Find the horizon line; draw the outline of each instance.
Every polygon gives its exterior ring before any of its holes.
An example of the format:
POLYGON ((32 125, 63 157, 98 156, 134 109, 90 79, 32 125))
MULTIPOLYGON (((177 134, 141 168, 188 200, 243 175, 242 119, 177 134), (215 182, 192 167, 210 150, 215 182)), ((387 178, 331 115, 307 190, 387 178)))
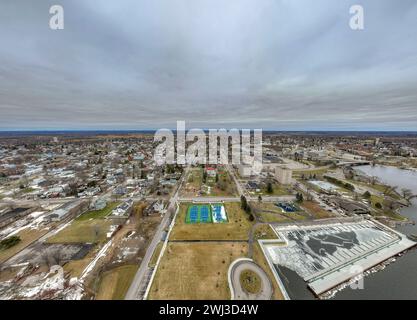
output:
MULTIPOLYGON (((417 135, 417 130, 404 130, 398 129, 394 130, 386 129, 381 129, 377 130, 373 129, 366 129, 362 130, 352 129, 300 129, 273 129, 251 128, 202 128, 203 131, 224 129, 228 130, 232 129, 245 130, 258 130, 260 129, 265 132, 353 132, 362 133, 360 132, 369 133, 416 133, 417 135)), ((178 130, 175 128, 160 128, 156 129, 152 128, 148 128, 146 129, 5 129, 0 129, 0 133, 15 133, 46 132, 56 133, 59 132, 154 132, 161 129, 167 129, 175 132, 178 130)), ((187 131, 194 128, 186 129, 187 131)))

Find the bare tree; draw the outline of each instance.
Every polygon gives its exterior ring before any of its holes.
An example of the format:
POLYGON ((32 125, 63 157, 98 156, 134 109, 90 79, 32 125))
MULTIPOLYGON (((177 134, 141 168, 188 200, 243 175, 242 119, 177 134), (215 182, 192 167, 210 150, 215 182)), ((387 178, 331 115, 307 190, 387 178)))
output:
POLYGON ((311 190, 312 189, 308 188, 307 189, 306 195, 307 201, 311 201, 313 200, 313 196, 311 192, 311 190))
POLYGON ((394 210, 396 206, 395 207, 396 202, 390 199, 385 199, 383 203, 384 205, 385 206, 389 208, 390 210, 394 210))
POLYGON ((48 267, 49 269, 51 266, 51 259, 49 250, 44 250, 41 255, 41 259, 48 267))
POLYGON ((98 242, 99 238, 100 231, 100 227, 97 225, 95 225, 91 228, 93 228, 93 234, 94 242, 98 242))
POLYGON ((417 195, 414 195, 410 189, 403 188, 402 190, 401 188, 401 194, 406 201, 409 202, 410 202, 411 199, 417 196, 417 195))
POLYGON ((391 196, 394 192, 395 194, 395 192, 397 188, 397 186, 386 186, 384 189, 383 194, 389 196, 391 196))
POLYGON ((54 250, 51 255, 52 258, 56 265, 61 265, 64 259, 64 255, 62 251, 60 250, 54 250))

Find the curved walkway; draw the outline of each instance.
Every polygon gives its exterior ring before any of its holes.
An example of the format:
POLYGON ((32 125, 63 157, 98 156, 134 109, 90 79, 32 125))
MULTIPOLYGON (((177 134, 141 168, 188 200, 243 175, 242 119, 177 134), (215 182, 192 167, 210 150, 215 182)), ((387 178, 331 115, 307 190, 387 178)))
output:
POLYGON ((273 290, 271 282, 267 275, 253 260, 246 258, 241 258, 234 261, 230 266, 228 272, 228 277, 229 287, 231 291, 231 300, 270 300, 273 294, 273 290), (240 273, 245 270, 250 270, 256 273, 259 277, 261 281, 261 291, 256 294, 252 294, 245 292, 240 283, 240 273))

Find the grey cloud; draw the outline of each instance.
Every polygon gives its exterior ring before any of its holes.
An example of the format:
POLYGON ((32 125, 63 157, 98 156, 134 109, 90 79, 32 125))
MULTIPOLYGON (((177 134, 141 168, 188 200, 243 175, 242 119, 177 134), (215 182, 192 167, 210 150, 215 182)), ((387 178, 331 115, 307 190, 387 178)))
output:
POLYGON ((272 129, 413 130, 417 127, 417 25, 417 3, 413 0, 330 1, 216 0, 97 1, 59 0, 65 10, 65 31, 52 31, 48 29, 49 7, 57 1, 3 0, 0 5, 0 129, 132 129, 174 127, 176 120, 186 120, 189 127, 246 127, 272 129), (365 30, 353 32, 348 26, 350 4, 363 3, 365 10, 365 30))

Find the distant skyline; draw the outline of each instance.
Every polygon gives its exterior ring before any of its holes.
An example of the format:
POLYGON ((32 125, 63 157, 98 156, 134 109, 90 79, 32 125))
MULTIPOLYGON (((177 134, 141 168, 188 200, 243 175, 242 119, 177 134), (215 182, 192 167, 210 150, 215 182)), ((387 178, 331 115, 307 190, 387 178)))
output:
POLYGON ((177 120, 185 120, 188 128, 261 128, 265 130, 302 131, 416 131, 417 124, 417 0, 339 0, 195 0, 111 1, 59 0, 1 0, 0 8, 0 130, 134 130, 175 128, 177 120), (365 9, 365 30, 355 32, 349 28, 349 7, 360 3, 365 9), (65 12, 65 30, 49 30, 49 6, 61 4, 65 12))

